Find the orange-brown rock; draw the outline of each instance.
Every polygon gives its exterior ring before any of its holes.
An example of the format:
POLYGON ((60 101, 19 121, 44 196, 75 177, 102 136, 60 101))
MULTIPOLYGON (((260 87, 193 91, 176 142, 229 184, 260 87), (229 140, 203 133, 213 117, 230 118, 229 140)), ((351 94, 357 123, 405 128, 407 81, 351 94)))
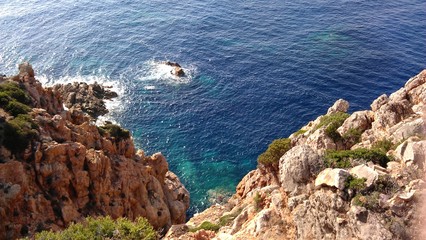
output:
MULTIPOLYGON (((27 91, 32 98, 34 107, 30 115, 38 126, 38 137, 28 145, 23 154, 12 154, 5 147, 0 145, 1 159, 0 166, 0 239, 12 239, 32 235, 36 232, 47 229, 59 230, 74 222, 81 220, 87 216, 109 215, 114 218, 123 217, 134 219, 140 216, 146 217, 156 229, 168 229, 171 225, 185 222, 185 213, 189 206, 189 194, 176 175, 169 171, 167 161, 161 153, 146 157, 141 150, 137 154, 131 137, 115 137, 105 133, 101 135, 97 127, 85 113, 77 109, 66 110, 62 109, 61 97, 50 90, 43 89, 37 80, 24 82, 27 91)), ((21 68, 33 77, 29 64, 21 68)))

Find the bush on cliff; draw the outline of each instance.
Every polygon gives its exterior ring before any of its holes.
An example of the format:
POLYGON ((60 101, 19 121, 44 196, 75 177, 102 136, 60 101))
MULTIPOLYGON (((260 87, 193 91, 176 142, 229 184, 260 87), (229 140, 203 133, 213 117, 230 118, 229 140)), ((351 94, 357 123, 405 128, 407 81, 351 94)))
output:
POLYGON ((34 123, 30 116, 26 114, 21 114, 13 119, 3 123, 3 132, 4 136, 2 137, 3 141, 3 145, 7 148, 13 153, 18 153, 24 151, 30 142, 37 137, 38 133, 36 130, 38 127, 36 123, 34 123))
POLYGON ((25 114, 31 111, 31 107, 28 106, 31 102, 29 97, 25 91, 19 87, 19 85, 13 82, 8 82, 0 84, 0 107, 6 110, 10 114, 14 116, 18 116, 20 114, 25 114))
POLYGON ((281 139, 277 139, 275 140, 269 145, 267 150, 259 156, 257 160, 259 164, 276 167, 278 164, 279 160, 287 151, 291 149, 291 140, 287 138, 283 138, 281 139))
POLYGON ((315 128, 315 130, 325 126, 325 134, 336 142, 342 139, 342 136, 336 131, 344 122, 350 115, 347 113, 339 112, 331 114, 322 116, 320 120, 320 122, 315 128))
POLYGON ((2 93, 6 95, 15 100, 24 104, 30 104, 31 102, 31 100, 27 93, 22 89, 20 87, 17 83, 13 82, 5 82, 1 84, 0 85, 0 93, 2 93))
POLYGON ((116 140, 121 140, 130 138, 130 133, 129 131, 122 128, 118 125, 110 123, 108 123, 103 126, 98 127, 99 133, 103 136, 106 134, 104 133, 109 133, 110 136, 116 138, 116 140))
POLYGON ((107 239, 122 239, 135 240, 146 239, 144 240, 158 239, 157 234, 153 228, 146 219, 141 217, 137 218, 135 222, 133 222, 125 218, 120 218, 116 220, 111 219, 111 217, 107 216, 105 217, 95 218, 89 217, 82 223, 71 224, 68 228, 60 232, 44 231, 35 235, 35 240, 66 240, 71 239, 75 240, 92 239, 98 240, 107 239))
POLYGON ((347 168, 352 167, 356 163, 372 161, 373 163, 378 164, 383 167, 386 167, 388 162, 390 161, 389 157, 381 150, 377 149, 371 149, 359 148, 361 149, 349 150, 327 150, 327 151, 324 157, 324 160, 326 167, 337 168, 347 168))

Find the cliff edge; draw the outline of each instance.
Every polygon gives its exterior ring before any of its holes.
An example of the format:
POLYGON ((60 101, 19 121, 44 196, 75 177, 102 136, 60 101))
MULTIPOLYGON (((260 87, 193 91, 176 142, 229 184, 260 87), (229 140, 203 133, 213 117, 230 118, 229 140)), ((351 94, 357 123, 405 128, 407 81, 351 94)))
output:
POLYGON ((426 192, 424 181, 426 144, 426 69, 418 75, 408 80, 404 87, 389 96, 383 94, 371 104, 371 109, 348 114, 349 103, 341 99, 328 109, 327 114, 319 117, 288 137, 274 141, 258 159, 258 168, 248 173, 237 186, 236 192, 226 204, 213 206, 191 218, 186 224, 172 226, 164 239, 346 239, 425 239, 426 235, 421 232, 423 207, 422 200, 426 192))
POLYGON ((34 71, 29 63, 24 63, 19 66, 19 74, 10 78, 1 77, 0 84, 0 239, 12 239, 30 235, 43 230, 59 230, 88 216, 100 216, 109 215, 113 218, 124 217, 135 219, 140 216, 146 217, 157 230, 165 232, 172 224, 184 223, 189 205, 189 194, 176 175, 168 169, 168 164, 161 152, 147 157, 142 150, 136 150, 129 132, 110 122, 101 127, 94 124, 94 118, 107 112, 102 99, 116 97, 114 93, 97 84, 76 83, 45 88, 34 77, 34 71), (69 109, 63 109, 65 103, 69 109))

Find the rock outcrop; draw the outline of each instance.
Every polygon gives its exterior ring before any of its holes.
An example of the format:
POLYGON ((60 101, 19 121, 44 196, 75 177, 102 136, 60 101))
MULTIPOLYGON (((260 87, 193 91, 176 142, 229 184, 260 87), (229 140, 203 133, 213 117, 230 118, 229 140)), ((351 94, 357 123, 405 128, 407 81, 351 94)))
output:
POLYGON ((65 106, 70 109, 75 108, 87 113, 94 118, 108 113, 108 109, 106 108, 104 100, 114 98, 118 96, 116 92, 110 90, 101 85, 96 82, 92 84, 89 84, 82 82, 79 83, 75 82, 74 83, 62 84, 56 84, 53 88, 54 92, 59 93, 63 98, 65 106))
POLYGON ((191 218, 187 223, 168 233, 164 239, 408 239, 425 239, 426 235, 420 228, 420 223, 425 223, 419 211, 426 211, 420 200, 424 197, 426 185, 423 180, 425 171, 426 133, 425 125, 426 113, 426 69, 418 75, 409 80, 404 87, 389 96, 382 95, 372 103, 371 110, 359 111, 349 114, 344 113, 349 109, 349 103, 340 99, 328 110, 327 114, 312 121, 290 136, 292 147, 279 160, 279 170, 265 167, 260 163, 258 168, 247 174, 237 186, 236 193, 225 204, 213 206, 191 218), (208 230, 210 235, 200 234, 208 230))
MULTIPOLYGON (((131 220, 143 215, 158 230, 165 231, 173 224, 185 223, 186 210, 189 206, 189 194, 176 175, 169 171, 167 161, 160 152, 150 156, 145 156, 143 150, 136 151, 129 132, 113 124, 109 124, 100 127, 95 125, 92 120, 84 111, 97 115, 105 111, 101 110, 92 111, 92 104, 84 101, 94 101, 95 108, 102 104, 90 96, 94 95, 97 99, 115 96, 97 84, 89 85, 83 83, 66 85, 50 88, 43 88, 39 82, 34 79, 34 72, 30 64, 21 64, 19 75, 11 78, 12 81, 18 82, 31 99, 28 124, 33 124, 36 135, 22 151, 14 152, 0 144, 0 239, 13 239, 24 236, 31 236, 36 232, 47 229, 59 230, 87 216, 109 215, 114 218, 125 216, 131 220), (66 96, 69 110, 63 110, 62 93, 66 96)), ((4 111, 2 126, 15 118, 4 111)), ((4 141, 12 141, 11 136, 4 136, 4 141)))

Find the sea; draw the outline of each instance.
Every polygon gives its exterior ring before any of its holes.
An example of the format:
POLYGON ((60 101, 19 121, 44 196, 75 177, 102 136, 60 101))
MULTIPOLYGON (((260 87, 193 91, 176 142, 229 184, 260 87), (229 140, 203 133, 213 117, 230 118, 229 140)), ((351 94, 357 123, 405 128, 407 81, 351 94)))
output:
POLYGON ((426 0, 271 0, 267 1, 239 0, 107 0, 103 1, 81 0, 0 0, 0 74, 16 75, 18 63, 29 60, 36 72, 36 78, 46 86, 68 82, 98 82, 112 87, 120 96, 107 104, 111 112, 100 119, 113 121, 130 130, 137 147, 149 154, 161 152, 166 156, 171 170, 177 174, 191 194, 190 216, 229 197, 242 177, 257 166, 257 158, 274 139, 287 137, 328 109, 338 98, 350 101, 350 112, 369 108, 372 101, 382 94, 389 94, 403 86, 408 79, 426 68, 426 0), (171 67, 164 65, 163 61, 178 62, 187 74, 180 79, 170 74, 171 67))

